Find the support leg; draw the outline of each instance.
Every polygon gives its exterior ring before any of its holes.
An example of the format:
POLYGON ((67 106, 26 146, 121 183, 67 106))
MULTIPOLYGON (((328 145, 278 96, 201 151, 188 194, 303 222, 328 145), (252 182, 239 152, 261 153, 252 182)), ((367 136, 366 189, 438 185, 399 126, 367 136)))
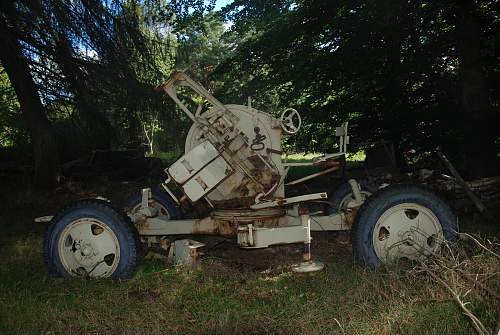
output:
POLYGON ((305 248, 303 256, 303 262, 300 263, 293 266, 292 269, 294 272, 301 273, 319 271, 324 268, 324 264, 320 262, 312 260, 311 249, 311 226, 310 224, 311 220, 309 214, 302 214, 301 217, 302 224, 306 227, 306 240, 304 243, 304 248, 305 248))

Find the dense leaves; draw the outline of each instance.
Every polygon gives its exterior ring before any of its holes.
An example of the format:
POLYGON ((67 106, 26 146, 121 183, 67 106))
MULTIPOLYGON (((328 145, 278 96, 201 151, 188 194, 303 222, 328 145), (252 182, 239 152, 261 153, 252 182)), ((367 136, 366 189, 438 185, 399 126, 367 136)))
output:
MULTIPOLYGON (((30 99, 19 99, 23 115, 13 119, 25 121, 33 144, 41 142, 37 130, 44 128, 43 134, 53 138, 53 125, 60 148, 46 147, 44 154, 42 145, 34 149, 35 163, 60 154, 65 162, 93 149, 104 149, 131 145, 136 146, 155 125, 161 112, 174 119, 175 109, 166 105, 165 99, 155 92, 154 87, 166 79, 174 66, 176 41, 175 31, 187 22, 193 25, 199 24, 206 5, 202 0, 168 3, 162 0, 140 1, 95 1, 91 0, 73 1, 43 0, 45 1, 19 1, 2 3, 0 11, 2 41, 15 45, 15 50, 4 50, 2 62, 13 84, 22 75, 37 86, 29 89, 14 85, 18 98, 26 92, 30 99), (51 120, 52 126, 28 120, 35 120, 34 116, 51 120), (17 69, 14 64, 25 64, 29 65, 17 69)), ((2 143, 14 145, 21 127, 15 133, 10 129, 16 125, 9 113, 2 118, 2 137, 7 137, 2 143)), ((9 89, 9 83, 2 82, 3 87, 9 89)), ((13 112, 6 104, 5 109, 13 112)))
MULTIPOLYGON (((308 150, 312 139, 322 139, 322 150, 331 150, 333 127, 342 120, 350 120, 354 141, 361 145, 382 139, 391 140, 401 153, 412 149, 422 153, 440 146, 453 153, 459 152, 465 134, 467 111, 462 110, 459 88, 459 55, 457 51, 458 40, 462 38, 457 27, 457 13, 463 4, 452 2, 386 1, 236 1, 225 9, 226 17, 235 23, 231 31, 243 40, 233 57, 218 68, 218 74, 224 78, 222 91, 237 94, 237 89, 243 88, 245 93, 257 96, 263 108, 280 109, 290 106, 298 108, 304 116, 306 127, 294 140, 297 149, 308 150), (241 82, 235 90, 231 77, 241 82)), ((498 51, 498 6, 493 2, 472 3, 467 14, 478 19, 480 27, 478 37, 481 56, 475 66, 485 68, 484 75, 489 79, 484 99, 488 105, 490 97, 498 115, 498 86, 499 82, 498 51)), ((493 115, 486 115, 481 122, 493 122, 493 115)))
MULTIPOLYGON (((463 172, 475 175, 495 173, 498 132, 500 66, 498 50, 499 40, 499 7, 496 1, 452 0, 435 2, 419 1, 349 1, 235 0, 218 12, 211 11, 216 1, 115 0, 107 1, 82 0, 74 1, 45 0, 38 2, 17 0, 11 8, 3 4, 1 13, 9 33, 14 35, 21 45, 46 113, 58 133, 63 161, 94 148, 134 146, 147 142, 152 153, 155 149, 180 153, 189 122, 168 100, 155 92, 154 87, 166 79, 174 67, 186 70, 225 103, 245 103, 248 95, 258 108, 276 115, 289 106, 300 110, 304 120, 303 131, 285 140, 286 148, 297 151, 332 151, 335 144, 334 128, 343 121, 349 120, 354 147, 364 147, 383 139, 394 143, 400 163, 420 157, 439 146, 453 157, 463 172)), ((4 94, 1 108, 9 111, 0 120, 2 127, 2 146, 15 144, 23 138, 18 110, 4 94)), ((3 79, 2 88, 9 89, 9 84, 3 79)))

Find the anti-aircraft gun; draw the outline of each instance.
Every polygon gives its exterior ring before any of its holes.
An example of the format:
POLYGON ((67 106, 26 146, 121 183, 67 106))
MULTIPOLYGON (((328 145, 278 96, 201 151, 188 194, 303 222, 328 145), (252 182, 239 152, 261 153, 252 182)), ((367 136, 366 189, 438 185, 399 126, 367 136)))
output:
POLYGON ((299 131, 302 121, 299 113, 291 108, 284 111, 279 118, 253 108, 249 99, 248 105, 224 105, 198 83, 182 72, 174 72, 169 80, 158 88, 169 96, 193 123, 186 137, 184 155, 165 170, 167 177, 160 189, 144 189, 128 201, 127 213, 114 209, 107 201, 94 199, 79 201, 52 218, 44 243, 44 254, 49 271, 57 275, 123 278, 131 276, 138 262, 140 250, 144 245, 161 249, 177 262, 189 265, 196 261, 198 251, 204 244, 188 239, 166 239, 165 236, 188 235, 219 235, 236 237, 238 245, 243 248, 264 248, 278 244, 301 243, 305 245, 304 260, 292 269, 296 271, 314 271, 323 268, 323 263, 313 261, 310 248, 311 231, 331 231, 352 230, 353 249, 356 262, 373 267, 403 259, 420 260, 438 251, 442 241, 455 239, 456 221, 448 206, 435 195, 414 185, 394 185, 380 189, 363 181, 350 180, 330 196, 336 199, 335 208, 319 213, 310 213, 308 203, 329 200, 326 192, 286 197, 285 188, 337 170, 339 166, 338 158, 345 156, 349 140, 347 122, 335 130, 339 140, 339 152, 320 156, 311 162, 301 163, 287 163, 282 161, 281 137, 285 134, 293 134, 299 131), (322 171, 291 181, 285 179, 290 168, 303 165, 315 165, 323 167, 322 171), (181 91, 195 96, 196 108, 178 96, 181 91), (194 215, 194 204, 205 202, 208 209, 201 215, 194 215))

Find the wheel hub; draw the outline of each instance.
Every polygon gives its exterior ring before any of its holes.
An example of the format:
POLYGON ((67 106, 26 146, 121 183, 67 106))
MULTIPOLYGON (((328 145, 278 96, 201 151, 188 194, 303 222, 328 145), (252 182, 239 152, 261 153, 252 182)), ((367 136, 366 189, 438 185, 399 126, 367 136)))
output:
POLYGON ((436 252, 439 246, 438 240, 444 240, 443 232, 439 221, 435 215, 427 208, 421 205, 414 203, 403 203, 387 209, 380 217, 375 226, 373 232, 373 242, 374 250, 378 258, 385 263, 394 263, 403 258, 414 260, 420 260, 436 252))
POLYGON ((83 252, 81 252, 83 256, 90 256, 93 252, 93 251, 90 247, 86 247, 81 251, 83 252))
POLYGON ((116 236, 108 226, 99 220, 88 218, 75 220, 65 228, 61 234, 59 241, 59 251, 61 263, 69 273, 77 275, 84 274, 93 277, 107 277, 111 275, 118 265, 120 254, 120 249, 116 236))

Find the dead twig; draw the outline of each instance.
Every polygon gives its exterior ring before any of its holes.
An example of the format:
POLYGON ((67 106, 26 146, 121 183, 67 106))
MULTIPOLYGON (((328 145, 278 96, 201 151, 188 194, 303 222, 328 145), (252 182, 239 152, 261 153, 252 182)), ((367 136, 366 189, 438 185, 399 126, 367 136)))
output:
POLYGON ((437 153, 438 157, 440 158, 456 179, 456 182, 463 188, 465 192, 474 204, 480 213, 489 221, 494 222, 494 218, 487 208, 475 193, 471 189, 464 180, 452 164, 444 154, 438 148, 437 153))
POLYGON ((345 331, 343 327, 339 321, 335 318, 333 318, 335 322, 336 322, 340 329, 341 329, 342 333, 345 333, 345 331))
POLYGON ((461 237, 464 237, 473 241, 480 247, 484 250, 496 257, 500 259, 500 255, 499 255, 485 246, 481 243, 474 237, 471 235, 467 233, 459 233, 460 238, 461 237))
POLYGON ((457 269, 457 270, 462 276, 470 281, 475 285, 476 285, 498 301, 500 301, 500 296, 498 295, 492 290, 486 286, 481 282, 471 277, 471 276, 461 269, 457 269))
POLYGON ((471 322, 477 334, 482 335, 487 335, 492 333, 482 324, 482 322, 465 306, 469 303, 461 301, 460 295, 456 292, 442 279, 438 276, 426 265, 422 263, 424 268, 429 275, 436 281, 446 288, 447 290, 452 296, 454 300, 462 310, 463 314, 467 316, 471 322))

